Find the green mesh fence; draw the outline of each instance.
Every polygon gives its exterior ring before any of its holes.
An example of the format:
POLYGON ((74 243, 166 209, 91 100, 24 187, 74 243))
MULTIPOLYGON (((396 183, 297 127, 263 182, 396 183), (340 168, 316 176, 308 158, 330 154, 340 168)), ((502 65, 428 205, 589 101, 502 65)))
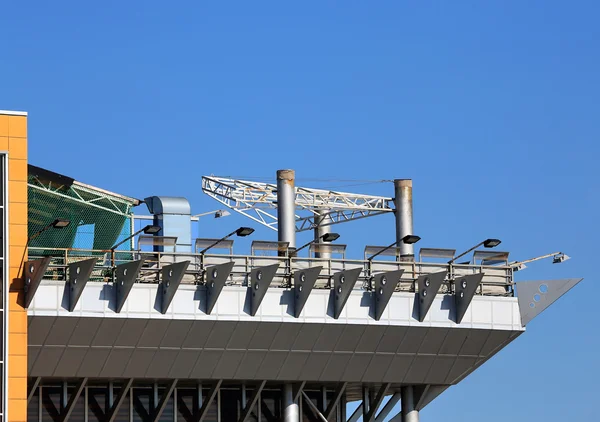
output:
MULTIPOLYGON (((60 229, 49 229, 31 241, 29 247, 34 248, 70 248, 104 250, 110 249, 114 245, 127 238, 130 234, 130 226, 133 204, 125 199, 112 196, 106 192, 75 183, 69 186, 59 186, 55 187, 30 175, 28 183, 28 232, 30 236, 38 232, 58 218, 68 219, 71 223, 68 227, 60 229)), ((118 250, 129 250, 131 245, 127 242, 120 246, 118 250)), ((43 252, 36 250, 36 254, 52 255, 51 251, 43 252)))

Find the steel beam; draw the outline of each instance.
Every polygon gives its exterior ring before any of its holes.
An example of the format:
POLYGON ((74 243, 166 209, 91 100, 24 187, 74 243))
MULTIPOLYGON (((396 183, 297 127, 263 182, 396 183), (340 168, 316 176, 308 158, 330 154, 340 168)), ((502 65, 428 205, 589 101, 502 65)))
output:
POLYGON ((69 312, 73 312, 74 309, 92 272, 97 261, 97 258, 92 258, 68 264, 67 269, 68 273, 67 284, 69 301, 68 308, 69 312))
POLYGON ((323 267, 321 266, 320 266, 297 270, 294 275, 294 315, 297 319, 299 317, 308 298, 323 267))
POLYGON ((294 383, 292 384, 292 388, 293 400, 294 402, 298 400, 301 394, 306 383, 306 381, 303 381, 299 383, 294 383))
POLYGON ((202 422, 207 415, 210 406, 215 397, 219 391, 220 387, 222 383, 222 380, 218 380, 215 385, 211 388, 205 400, 203 400, 202 406, 198 412, 198 416, 196 420, 198 422, 202 422))
POLYGON ((423 322, 439 290, 447 275, 448 271, 444 271, 440 272, 422 275, 418 277, 416 283, 418 287, 417 296, 418 294, 419 312, 419 321, 423 322))
POLYGON ((302 394, 305 400, 311 409, 319 419, 323 422, 328 422, 327 418, 324 416, 318 408, 312 401, 304 391, 303 390, 302 394))
POLYGON ((209 267, 206 270, 206 314, 210 315, 227 280, 232 270, 235 263, 233 261, 209 267))
POLYGON ((249 290, 251 306, 250 313, 251 316, 255 316, 262 301, 279 267, 279 264, 274 264, 269 266, 261 267, 253 269, 250 273, 250 283, 249 290))
POLYGON ((35 392, 41 381, 41 377, 36 377, 34 380, 34 381, 30 388, 28 393, 27 402, 29 403, 31 399, 35 394, 35 392))
POLYGON ((347 381, 338 386, 334 394, 333 400, 329 404, 326 409, 324 415, 326 420, 329 420, 336 410, 339 402, 345 391, 347 386, 347 381))
POLYGON ((379 321, 393 294, 397 286, 404 271, 403 269, 378 274, 374 276, 374 316, 375 320, 379 321))
POLYGON ((63 412, 60 417, 60 422, 64 422, 68 421, 82 392, 84 389, 88 379, 87 377, 80 380, 76 386, 75 390, 71 396, 63 412))
POLYGON ((168 308, 187 269, 190 262, 189 260, 164 266, 161 270, 161 281, 159 287, 159 291, 161 298, 161 313, 164 314, 167 312, 168 308))
POLYGON ((333 318, 338 319, 357 281, 359 276, 363 269, 361 268, 353 268, 355 269, 344 270, 333 275, 334 283, 334 313, 333 318))
POLYGON ((110 409, 106 417, 106 422, 114 422, 119 410, 125 399, 133 383, 133 378, 129 378, 121 390, 117 398, 110 409))
POLYGON ((115 269, 116 300, 115 309, 116 314, 120 312, 135 282, 145 260, 138 260, 118 265, 115 269))
POLYGON ((167 404, 169 399, 176 387, 178 380, 174 378, 170 383, 168 387, 163 394, 153 413, 152 421, 157 422, 159 421, 164 410, 167 404))
POLYGON ((415 408, 414 391, 413 386, 405 386, 401 388, 402 422, 419 422, 419 411, 415 408))
POLYGON ((401 393, 394 393, 383 408, 377 415, 375 419, 375 422, 383 422, 396 405, 400 402, 401 397, 401 393))
POLYGON ((263 389, 267 381, 263 380, 260 384, 256 386, 244 408, 240 417, 239 422, 245 422, 248 418, 254 406, 258 400, 263 389))
POLYGON ((364 403, 361 403, 356 409, 350 417, 347 422, 357 422, 363 414, 364 403))
POLYGON ((379 408, 385 397, 385 396, 391 385, 390 383, 386 383, 381 385, 376 395, 369 404, 369 408, 367 413, 363 416, 363 422, 374 422, 377 412, 379 408))
POLYGON ((25 262, 24 275, 25 284, 24 288, 25 294, 25 308, 28 308, 37 290, 50 263, 52 257, 43 257, 45 258, 25 262))
POLYGON ((460 324, 484 275, 483 273, 457 276, 454 283, 455 289, 455 323, 460 324))

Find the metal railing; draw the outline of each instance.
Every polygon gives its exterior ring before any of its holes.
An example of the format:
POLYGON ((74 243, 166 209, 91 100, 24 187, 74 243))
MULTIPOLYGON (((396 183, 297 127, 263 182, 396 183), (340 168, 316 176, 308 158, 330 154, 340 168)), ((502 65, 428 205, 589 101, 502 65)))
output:
POLYGON ((176 252, 117 251, 65 248, 29 248, 29 260, 49 256, 53 257, 44 278, 48 280, 66 280, 66 266, 74 262, 94 257, 98 259, 89 281, 104 282, 112 282, 115 266, 143 258, 144 263, 136 281, 142 283, 160 283, 160 271, 163 266, 184 261, 191 261, 181 283, 194 284, 204 284, 207 267, 228 262, 234 263, 226 285, 248 286, 248 275, 252 269, 278 263, 279 268, 270 287, 291 287, 294 273, 299 270, 311 267, 322 266, 315 288, 330 288, 331 276, 340 271, 361 268, 361 273, 355 289, 371 290, 371 281, 375 274, 402 269, 404 270, 396 291, 416 292, 416 280, 419 276, 444 271, 449 272, 441 289, 442 293, 452 293, 454 279, 463 275, 485 273, 477 293, 481 295, 506 296, 514 296, 513 270, 511 266, 501 265, 452 264, 434 262, 350 259, 340 258, 309 258, 282 256, 217 254, 205 254, 176 252))

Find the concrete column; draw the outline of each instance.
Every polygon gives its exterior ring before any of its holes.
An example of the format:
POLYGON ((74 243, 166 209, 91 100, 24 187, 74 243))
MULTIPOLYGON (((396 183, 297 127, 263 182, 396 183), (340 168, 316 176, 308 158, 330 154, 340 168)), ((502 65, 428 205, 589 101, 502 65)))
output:
POLYGON ((289 242, 290 248, 296 248, 295 234, 295 186, 294 182, 295 178, 295 174, 294 170, 277 170, 277 201, 278 229, 278 241, 289 242))
POLYGON ((414 404, 414 397, 413 386, 406 386, 401 388, 401 396, 402 418, 402 422, 419 422, 419 412, 415 409, 414 404))
MULTIPOLYGON (((331 222, 331 216, 319 216, 315 215, 314 220, 316 225, 314 229, 314 235, 315 243, 326 243, 319 239, 325 234, 330 232, 330 225, 325 226, 321 225, 324 223, 327 224, 331 222)), ((329 259, 331 258, 331 253, 327 252, 323 252, 317 253, 315 255, 316 258, 329 259)), ((323 210, 323 214, 327 212, 326 210, 323 210)))
POLYGON ((285 384, 283 391, 283 411, 284 415, 283 422, 299 422, 299 407, 298 403, 294 401, 293 394, 293 389, 291 384, 285 384))
POLYGON ((413 235, 413 215, 412 192, 412 180, 408 179, 395 179, 394 184, 395 196, 394 200, 395 204, 396 232, 396 239, 399 243, 398 246, 400 249, 401 256, 409 256, 414 255, 414 250, 413 245, 403 244, 405 243, 399 241, 407 235, 413 235))

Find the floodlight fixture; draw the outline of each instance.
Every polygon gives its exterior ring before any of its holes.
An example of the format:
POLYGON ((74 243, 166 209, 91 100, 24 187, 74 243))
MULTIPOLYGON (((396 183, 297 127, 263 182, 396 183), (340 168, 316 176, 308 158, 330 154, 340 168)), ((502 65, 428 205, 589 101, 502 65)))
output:
POLYGON ((527 268, 525 264, 528 263, 540 260, 547 258, 552 258, 552 263, 555 264, 561 263, 571 258, 562 252, 555 252, 553 253, 547 254, 533 258, 521 261, 517 261, 509 264, 515 272, 527 268))
POLYGON ((203 256, 207 251, 221 242, 225 240, 234 235, 236 235, 240 237, 244 237, 249 235, 253 233, 255 229, 248 227, 241 227, 218 240, 213 243, 199 252, 203 256))
POLYGON ((70 225, 70 220, 58 218, 51 223, 51 226, 54 228, 61 229, 66 227, 70 225))
POLYGON ((321 240, 328 243, 336 240, 341 236, 337 233, 325 233, 317 238, 312 240, 309 242, 298 248, 293 251, 293 255, 295 256, 299 251, 311 245, 311 244, 318 243, 320 239, 321 240))
POLYGON ((471 252, 481 246, 483 246, 486 248, 493 248, 497 246, 501 243, 501 240, 493 238, 489 238, 479 243, 471 248, 448 261, 448 264, 451 264, 459 258, 460 258, 471 252))
POLYGON ((141 230, 146 234, 153 234, 151 235, 158 233, 161 229, 161 227, 159 226, 147 225, 141 230))
POLYGON ((162 228, 159 226, 150 225, 146 225, 146 226, 139 230, 135 232, 123 240, 114 245, 110 248, 112 265, 114 266, 115 262, 115 250, 121 245, 143 232, 146 234, 150 234, 153 235, 159 232, 162 228))
POLYGON ((205 216, 212 215, 216 218, 226 217, 231 215, 232 214, 228 211, 224 209, 217 209, 219 210, 215 210, 202 213, 191 216, 192 220, 197 221, 201 217, 205 216))
POLYGON ((422 238, 416 235, 406 235, 401 239, 380 250, 375 254, 367 258, 368 261, 372 261, 375 257, 379 255, 400 243, 409 244, 415 244, 422 238))
POLYGON ((22 256, 18 272, 20 274, 22 265, 24 261, 26 252, 28 246, 31 241, 39 236, 43 233, 51 228, 61 229, 66 227, 70 225, 70 220, 60 218, 56 218, 56 219, 32 235, 28 237, 22 256))
POLYGON ((229 211, 225 210, 217 210, 215 213, 214 218, 219 218, 229 216, 232 214, 229 211))

